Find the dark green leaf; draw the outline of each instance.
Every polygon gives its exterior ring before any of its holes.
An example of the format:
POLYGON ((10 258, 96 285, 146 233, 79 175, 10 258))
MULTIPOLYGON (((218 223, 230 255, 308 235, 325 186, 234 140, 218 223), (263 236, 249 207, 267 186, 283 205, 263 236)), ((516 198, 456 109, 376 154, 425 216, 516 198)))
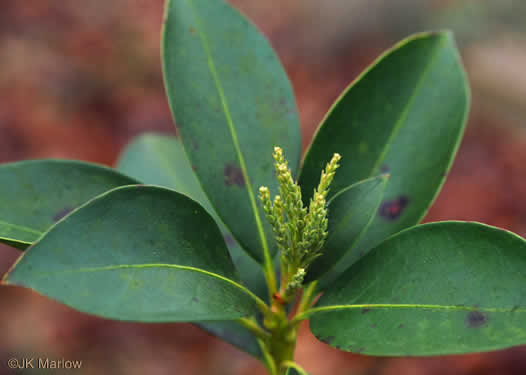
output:
POLYGON ((148 322, 168 322, 234 319, 257 314, 256 297, 236 282, 237 276, 218 228, 212 218, 198 203, 172 190, 148 186, 129 186, 112 190, 97 197, 68 216, 53 227, 21 257, 3 282, 28 287, 81 311, 112 319, 148 322))
POLYGON ((275 252, 270 226, 266 224, 262 210, 258 209, 257 190, 261 185, 268 186, 272 193, 277 192, 277 182, 274 175, 272 152, 274 146, 282 146, 294 175, 300 159, 300 136, 297 111, 290 83, 274 52, 265 38, 254 26, 222 0, 170 0, 167 5, 163 44, 163 60, 165 83, 170 104, 189 159, 204 190, 219 215, 245 249, 260 263, 264 258, 264 248, 270 247, 270 253, 275 252))
POLYGON ((203 192, 195 175, 192 170, 181 144, 176 137, 151 134, 146 134, 135 139, 122 153, 117 164, 117 168, 124 173, 135 178, 143 183, 168 187, 184 194, 197 201, 214 218, 220 229, 242 281, 250 290, 263 299, 267 298, 267 291, 264 277, 260 265, 248 256, 221 221, 203 192))
POLYGON ((261 351, 256 338, 252 333, 235 321, 213 321, 196 323, 196 325, 217 337, 233 345, 239 349, 259 359, 261 358, 261 351))
POLYGON ((300 178, 304 196, 308 199, 319 180, 319 171, 336 151, 342 155, 341 165, 331 186, 331 191, 335 193, 355 182, 383 173, 390 173, 391 177, 376 218, 353 251, 331 270, 332 275, 339 274, 369 250, 391 235, 420 221, 440 189, 451 164, 463 132, 469 107, 469 94, 466 79, 452 35, 448 32, 419 34, 402 42, 379 59, 358 79, 354 82, 334 105, 321 125, 306 155, 300 178))
POLYGON ((526 343, 526 294, 523 287, 526 282, 526 241, 512 233, 476 223, 454 222, 444 222, 422 225, 408 229, 388 239, 347 271, 326 291, 317 304, 318 310, 311 319, 310 328, 319 339, 342 350, 375 355, 433 355, 489 351, 526 343))
MULTIPOLYGON (((323 274, 336 264, 346 253, 351 251, 353 247, 363 233, 365 232, 372 221, 380 203, 388 180, 388 175, 384 175, 359 182, 347 188, 342 190, 329 201, 328 230, 329 234, 321 256, 310 266, 307 275, 306 282, 316 280, 323 274)), ((323 285, 319 286, 323 289, 323 285)))
POLYGON ((103 166, 76 161, 62 160, 40 160, 36 161, 27 161, 4 164, 0 166, 0 241, 23 250, 36 240, 56 222, 73 210, 97 195, 119 186, 137 184, 135 180, 103 166))
MULTIPOLYGON (((125 149, 120 158, 117 167, 125 173, 136 178, 144 183, 168 187, 187 195, 202 205, 214 218, 222 233, 234 263, 243 283, 247 287, 262 299, 267 299, 268 294, 263 274, 260 265, 251 258, 240 246, 217 216, 201 188, 192 170, 182 147, 176 137, 147 134, 137 138, 125 149)), ((198 324, 215 335, 235 345, 246 352, 259 357, 260 350, 257 342, 253 335, 238 323, 230 321, 223 322, 203 322, 198 324)))
POLYGON ((179 140, 174 136, 147 133, 133 139, 122 151, 116 164, 116 168, 120 171, 144 183, 166 187, 176 190, 189 196, 200 203, 211 215, 215 214, 210 204, 207 200, 193 172, 179 140))

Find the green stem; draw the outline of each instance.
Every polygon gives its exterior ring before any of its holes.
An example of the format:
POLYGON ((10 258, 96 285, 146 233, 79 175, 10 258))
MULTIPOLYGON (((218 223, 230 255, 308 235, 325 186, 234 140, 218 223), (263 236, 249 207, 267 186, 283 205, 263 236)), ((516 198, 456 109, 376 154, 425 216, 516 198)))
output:
POLYGON ((263 359, 265 364, 271 375, 279 375, 277 371, 277 370, 274 359, 272 356, 264 342, 260 339, 257 340, 263 355, 263 359))
POLYGON ((273 359, 279 375, 285 375, 288 367, 284 364, 293 360, 297 337, 297 329, 289 325, 287 320, 284 327, 280 327, 272 333, 272 337, 269 343, 269 351, 273 359))
MULTIPOLYGON (((267 327, 271 333, 271 337, 268 343, 268 350, 273 359, 274 363, 279 375, 285 375, 290 367, 295 368, 301 374, 306 374, 305 371, 294 362, 294 355, 297 339, 297 335, 299 324, 296 324, 293 319, 289 322, 285 309, 285 305, 274 303, 271 309, 274 315, 272 324, 267 327)), ((317 282, 311 282, 304 291, 298 307, 297 314, 303 314, 311 305, 316 296, 316 292, 317 282)))
POLYGON ((300 366, 295 362, 291 361, 285 361, 283 364, 289 368, 293 368, 301 375, 308 375, 308 373, 300 366))
POLYGON ((239 324, 246 328, 247 329, 257 337, 262 340, 266 340, 270 339, 271 335, 261 327, 259 326, 255 320, 248 318, 242 318, 238 320, 239 324))
POLYGON ((310 307, 314 300, 316 296, 316 293, 317 281, 314 281, 309 284, 307 288, 304 289, 296 314, 296 315, 301 314, 310 307))
POLYGON ((273 264, 267 249, 265 252, 265 258, 263 271, 266 282, 268 288, 269 296, 269 300, 272 301, 272 297, 277 291, 277 285, 274 270, 273 264))
POLYGON ((269 353, 273 360, 278 375, 282 375, 286 374, 288 366, 285 365, 286 362, 293 362, 295 349, 297 340, 297 326, 291 325, 287 315, 286 308, 287 304, 284 304, 280 301, 274 299, 271 309, 272 313, 269 320, 268 318, 265 322, 265 328, 270 332, 271 336, 269 340, 265 341, 269 353))

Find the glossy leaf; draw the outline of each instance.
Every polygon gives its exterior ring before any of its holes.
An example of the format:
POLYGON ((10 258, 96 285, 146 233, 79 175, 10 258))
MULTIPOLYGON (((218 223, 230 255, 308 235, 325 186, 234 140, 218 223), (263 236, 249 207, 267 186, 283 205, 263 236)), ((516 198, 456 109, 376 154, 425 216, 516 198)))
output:
POLYGON ((170 0, 167 4, 163 43, 163 60, 165 83, 170 104, 188 157, 204 190, 218 214, 244 248, 260 263, 264 258, 264 248, 270 248, 271 256, 275 251, 271 228, 266 222, 257 198, 257 191, 261 185, 268 186, 272 193, 277 193, 277 182, 275 178, 272 155, 273 147, 278 145, 283 148, 294 175, 300 159, 300 136, 297 111, 291 86, 283 69, 267 40, 252 24, 222 0, 170 0))
POLYGON ((256 297, 236 282, 237 276, 217 226, 211 217, 198 203, 172 190, 149 186, 127 186, 105 193, 78 209, 53 227, 19 259, 14 268, 7 276, 3 283, 25 286, 81 311, 112 319, 147 322, 167 322, 233 319, 257 314, 256 297))
MULTIPOLYGON (((234 264, 243 283, 247 287, 262 299, 267 299, 267 291, 264 277, 260 265, 251 258, 240 246, 220 220, 203 192, 192 170, 181 144, 176 137, 150 134, 146 134, 135 139, 122 153, 116 167, 123 172, 145 183, 167 187, 185 194, 200 203, 215 220, 222 233, 234 264)), ((227 321, 223 322, 203 322, 198 324, 208 331, 256 357, 260 357, 260 350, 256 339, 250 332, 236 322, 227 321)))
POLYGON ((342 155, 341 165, 331 186, 331 192, 335 194, 346 186, 381 173, 389 173, 391 177, 376 218, 353 252, 349 253, 330 273, 337 275, 368 251, 390 235, 416 224, 421 220, 440 189, 454 157, 465 126, 469 104, 469 94, 465 74, 452 36, 449 32, 419 34, 400 43, 381 57, 352 84, 336 102, 322 123, 305 157, 300 178, 303 194, 308 200, 319 178, 319 171, 336 151, 342 155))
POLYGON ((478 352, 505 348, 526 343, 526 295, 522 287, 526 282, 526 241, 512 233, 476 223, 456 222, 442 222, 418 226, 404 231, 388 239, 352 267, 328 288, 317 304, 318 312, 311 317, 310 328, 317 337, 331 345, 342 350, 375 355, 433 355, 478 352))
POLYGON ((24 249, 36 240, 56 222, 84 203, 98 195, 119 186, 137 184, 137 181, 108 168, 98 165, 76 161, 64 160, 37 160, 4 164, 0 166, 0 241, 17 248, 24 249))
POLYGON ((192 170, 181 144, 176 137, 151 134, 146 134, 135 139, 122 153, 117 164, 117 169, 128 175, 132 176, 143 183, 161 186, 173 189, 184 194, 197 201, 215 220, 219 227, 241 279, 248 288, 263 299, 267 297, 267 291, 263 273, 259 264, 246 254, 219 218, 203 192, 195 175, 192 170))
POLYGON ((353 247, 366 230, 372 221, 378 208, 388 181, 388 175, 381 176, 361 181, 341 191, 337 194, 329 201, 328 230, 329 235, 322 251, 322 255, 309 267, 307 275, 306 282, 316 280, 333 266, 347 253, 352 250, 353 247))

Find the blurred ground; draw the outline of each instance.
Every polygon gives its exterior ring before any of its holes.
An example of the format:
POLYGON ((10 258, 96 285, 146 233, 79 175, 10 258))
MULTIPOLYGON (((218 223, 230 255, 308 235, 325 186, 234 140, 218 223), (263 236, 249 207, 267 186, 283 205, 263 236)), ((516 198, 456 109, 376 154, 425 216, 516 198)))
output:
MULTIPOLYGON (((522 20, 526 6, 519 0, 486 1, 348 0, 284 0, 277 2, 234 0, 234 4, 248 14, 272 41, 283 61, 295 88, 303 129, 303 146, 307 147, 315 128, 332 102, 349 82, 386 47, 412 32, 448 26, 456 31, 473 89, 473 108, 467 133, 447 182, 426 220, 460 219, 481 221, 526 235, 526 72, 526 39, 522 20)), ((162 14, 163 0, 124 0, 77 2, 50 0, 3 0, 0 12, 0 162, 47 157, 74 158, 112 165, 122 147, 134 136, 146 130, 175 133, 164 95, 159 56, 159 36, 162 14)), ((184 324, 144 325, 106 321, 79 313, 24 290, 2 286, 0 295, 0 374, 11 374, 4 363, 12 356, 35 356, 84 360, 79 374, 263 374, 263 368, 254 360, 192 326, 184 324)), ((469 375, 526 373, 526 347, 486 354, 422 359, 372 358, 340 352, 320 343, 303 327, 297 352, 298 361, 314 375, 331 374, 456 374, 469 375)), ((6 271, 18 255, 14 249, 0 247, 0 271, 6 271)))

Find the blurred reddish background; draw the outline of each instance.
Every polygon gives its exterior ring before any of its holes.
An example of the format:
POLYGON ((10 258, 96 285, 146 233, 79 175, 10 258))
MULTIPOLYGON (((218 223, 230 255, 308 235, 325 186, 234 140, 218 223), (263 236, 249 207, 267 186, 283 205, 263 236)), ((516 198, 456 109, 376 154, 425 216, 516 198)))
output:
MULTIPOLYGON (((496 2, 488 0, 402 0, 390 2, 379 0, 283 0, 276 2, 232 0, 233 4, 254 20, 270 39, 280 55, 295 88, 302 123, 304 148, 309 144, 313 131, 332 102, 352 79, 385 48, 410 33, 427 29, 451 27, 456 33, 473 89, 473 106, 468 130, 449 178, 425 221, 452 219, 481 221, 526 235, 526 73, 526 36, 522 20, 526 6, 521 0, 496 2)), ((173 134, 175 130, 164 95, 159 55, 159 38, 164 0, 96 0, 81 2, 50 0, 2 0, 0 17, 0 162, 49 157, 80 159, 112 165, 123 146, 135 136, 147 130, 173 134)), ((0 374, 11 374, 6 365, 8 358, 34 356, 83 360, 79 374, 263 374, 264 370, 257 361, 188 324, 158 324, 142 325, 107 321, 81 314, 28 291, 2 286, 0 293, 0 374)), ((297 352, 298 361, 314 375, 331 374, 470 374, 526 374, 526 348, 517 348, 493 353, 451 357, 408 359, 374 358, 340 352, 320 343, 303 326, 297 352)), ((19 254, 15 250, 0 246, 0 271, 5 272, 19 254)))

